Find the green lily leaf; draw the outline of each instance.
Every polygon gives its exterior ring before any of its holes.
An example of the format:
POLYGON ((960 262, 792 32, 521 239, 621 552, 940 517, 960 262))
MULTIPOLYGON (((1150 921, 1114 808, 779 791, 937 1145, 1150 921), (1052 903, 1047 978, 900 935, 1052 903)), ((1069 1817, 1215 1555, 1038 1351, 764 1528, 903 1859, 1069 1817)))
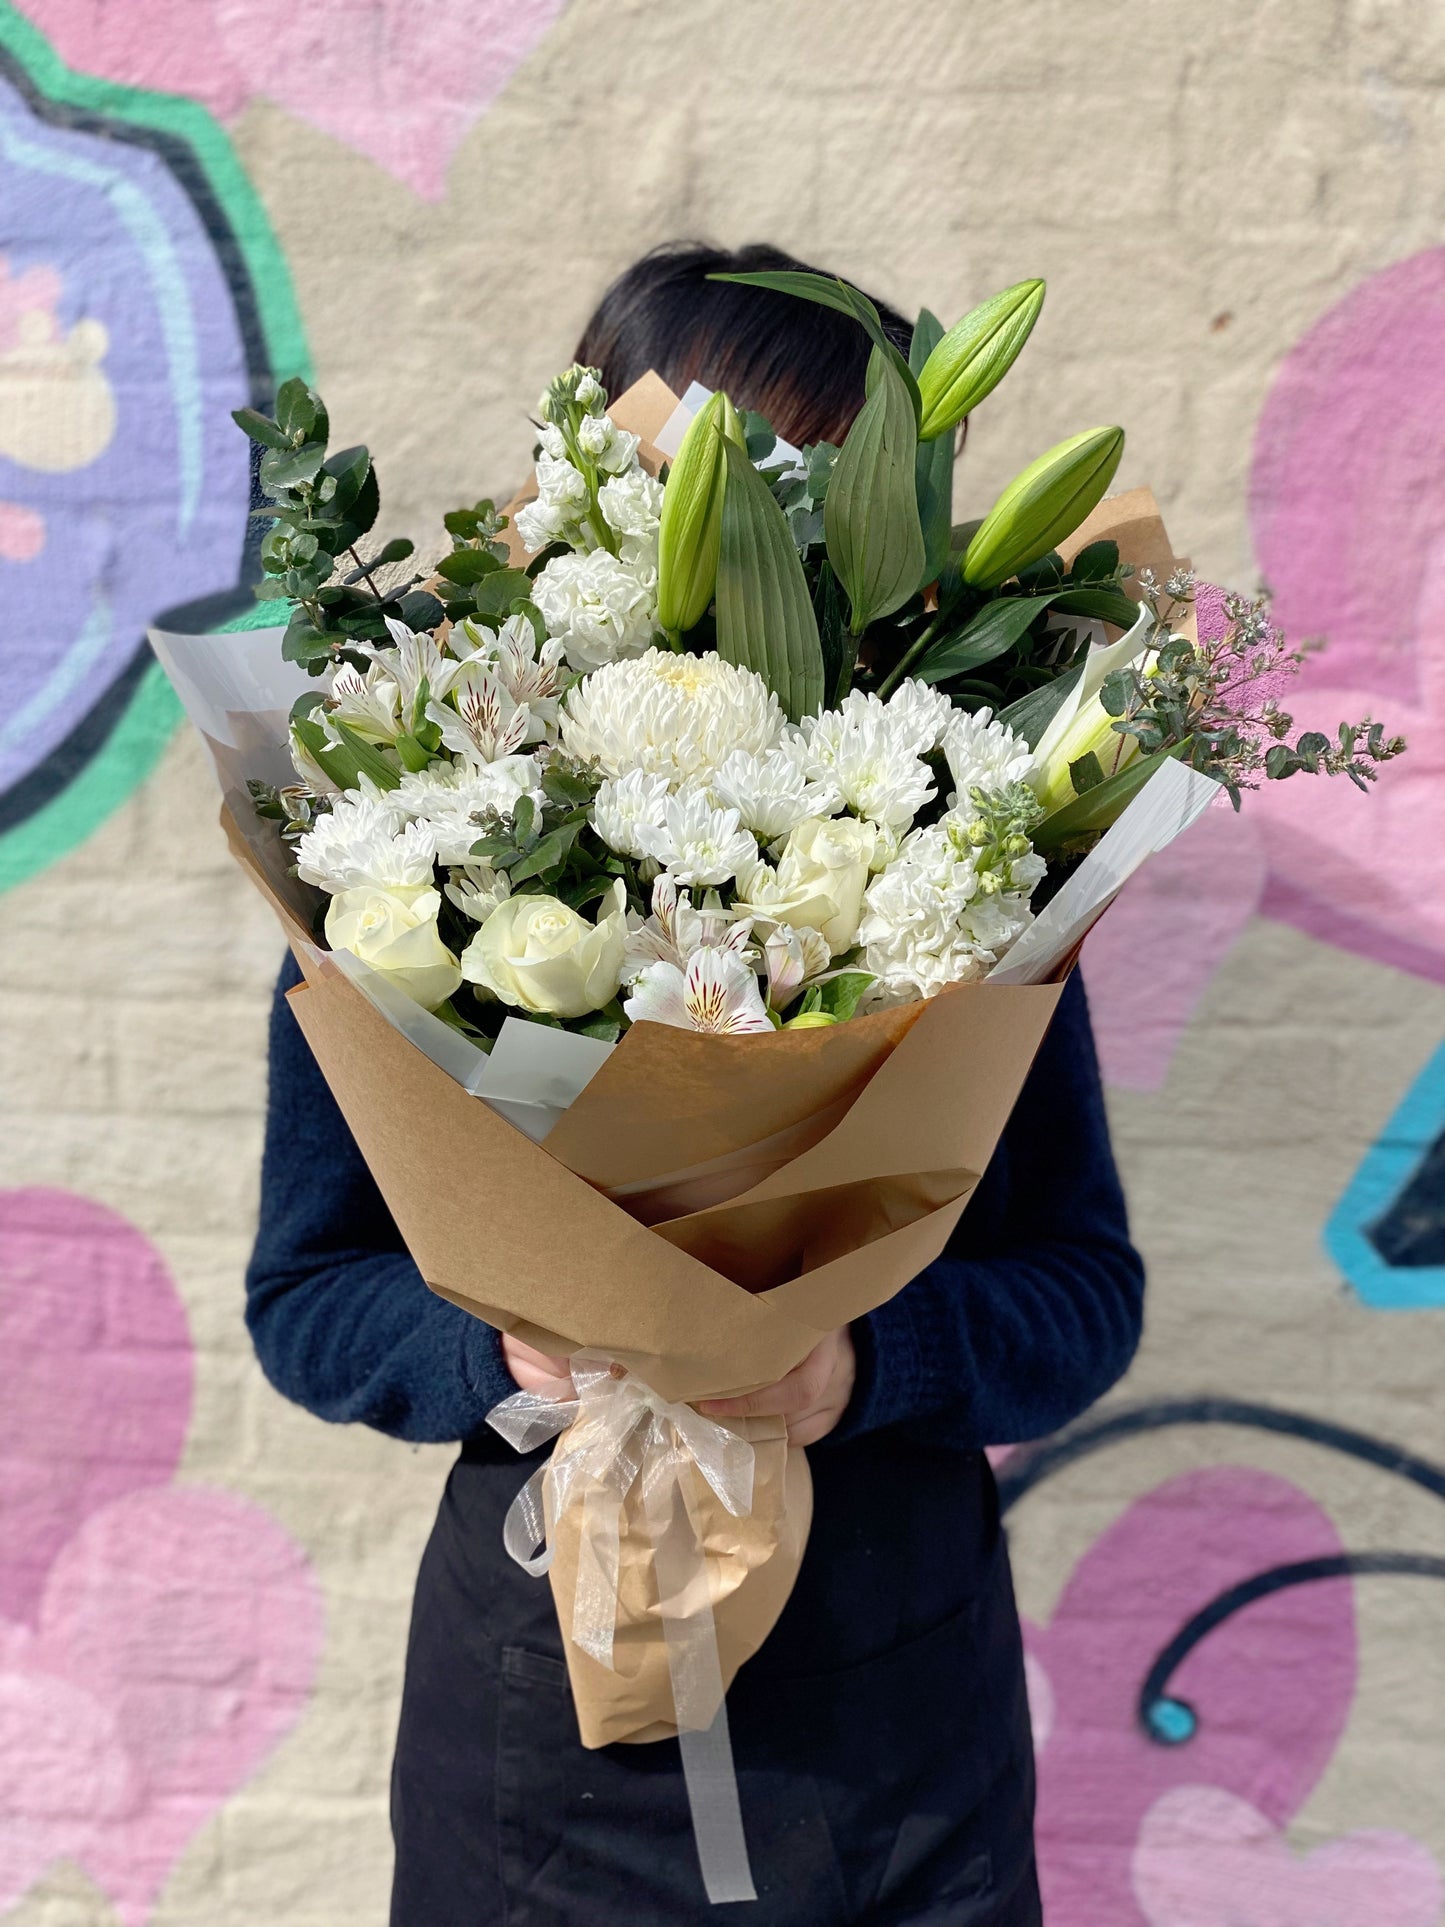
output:
MULTIPOLYGON (((954 456, 953 436, 941 434, 930 441, 919 441, 915 463, 915 481, 920 521, 924 536, 925 556, 924 580, 936 580, 947 564, 950 552, 954 456)), ((916 376, 943 335, 942 322, 926 308, 919 313, 908 358, 916 376)))
POLYGON ((850 601, 852 634, 859 637, 870 623, 898 609, 922 586, 927 559, 916 486, 917 430, 909 396, 891 363, 876 351, 869 364, 875 371, 875 387, 851 427, 835 465, 824 508, 828 557, 850 601))
POLYGON ((768 683, 792 722, 819 710, 823 699, 823 658, 807 583, 783 513, 744 450, 730 439, 724 441, 728 470, 724 494, 716 593, 717 651, 725 660, 754 670, 768 683))

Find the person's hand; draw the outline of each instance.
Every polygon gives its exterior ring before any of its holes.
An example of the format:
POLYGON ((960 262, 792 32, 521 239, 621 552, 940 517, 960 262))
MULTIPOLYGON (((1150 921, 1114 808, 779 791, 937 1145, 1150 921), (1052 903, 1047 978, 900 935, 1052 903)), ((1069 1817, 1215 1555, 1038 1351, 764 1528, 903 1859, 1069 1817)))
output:
POLYGON ((539 1393, 557 1399, 569 1399, 575 1396, 571 1378, 569 1358, 549 1355, 523 1343, 511 1335, 503 1332, 501 1341, 504 1360, 520 1390, 539 1393))
POLYGON ((845 1327, 828 1334, 801 1363, 770 1387, 736 1398, 698 1402, 697 1410, 704 1415, 721 1418, 782 1414, 786 1419, 790 1442, 803 1447, 815 1443, 834 1429, 842 1417, 851 1396, 856 1374, 856 1352, 849 1328, 845 1327))

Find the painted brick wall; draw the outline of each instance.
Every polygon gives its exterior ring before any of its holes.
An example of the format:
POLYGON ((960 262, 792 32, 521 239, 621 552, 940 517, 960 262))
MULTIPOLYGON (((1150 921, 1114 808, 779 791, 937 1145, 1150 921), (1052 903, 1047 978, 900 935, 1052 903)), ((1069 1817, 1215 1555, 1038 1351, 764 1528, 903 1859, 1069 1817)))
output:
POLYGON ((224 856, 202 759, 138 648, 149 612, 235 579, 246 496, 224 411, 299 366, 314 369, 341 437, 372 443, 396 528, 519 477, 530 438, 521 408, 565 358, 595 293, 638 250, 673 235, 772 239, 945 316, 1024 273, 1049 277, 1048 313, 1016 375, 977 419, 959 489, 981 505, 1026 455, 1095 419, 1127 423, 1124 483, 1152 482, 1176 537, 1212 581, 1273 584, 1285 624, 1335 644, 1308 672, 1303 710, 1373 709, 1415 744, 1372 801, 1280 793, 1243 820, 1209 817, 1114 912, 1086 956, 1131 1204, 1152 1275, 1147 1337, 1135 1370, 1101 1410, 1045 1453, 1002 1453, 1040 1748, 1040 1833, 1050 1927, 1438 1927, 1445 1750, 1445 1275, 1440 1200, 1423 1177, 1445 1106, 1445 12, 1377 0, 685 0, 308 0, 0 1, 0 875, 0 1919, 9 1927, 381 1927, 389 1872, 386 1785, 411 1581, 450 1455, 318 1424, 263 1384, 240 1325, 240 1278, 255 1212, 266 1005, 281 946, 271 919, 224 856), (1148 1664, 1205 1606, 1227 1595, 1230 1611, 1138 1715, 1148 1664), (1270 1592, 1261 1575, 1323 1558, 1333 1576, 1270 1592), (1109 1831, 1086 1869, 1077 1836, 1104 1789, 1109 1831))

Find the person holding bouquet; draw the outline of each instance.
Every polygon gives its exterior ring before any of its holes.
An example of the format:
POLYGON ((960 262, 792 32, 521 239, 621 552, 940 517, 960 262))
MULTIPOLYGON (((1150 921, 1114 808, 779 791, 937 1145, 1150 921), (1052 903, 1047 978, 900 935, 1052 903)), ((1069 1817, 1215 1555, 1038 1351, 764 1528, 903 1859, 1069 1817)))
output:
MULTIPOLYGON (((1041 1915, 1032 1833, 1034 1772, 1017 1610, 986 1446, 1042 1436, 1075 1418, 1127 1368, 1140 1334, 1143 1280, 1114 1166, 1082 983, 1075 972, 989 1169, 941 1257, 890 1301, 824 1341, 773 1387, 700 1407, 709 1415, 781 1414, 812 1462, 815 1516, 798 1583, 772 1635, 738 1675, 727 1702, 757 1899, 747 1917, 759 1927, 1036 1927, 1041 1915)), ((263 1367, 276 1388, 322 1418, 461 1447, 418 1578, 393 1779, 394 1927, 507 1922, 510 1927, 676 1927, 711 1917, 688 1839, 690 1814, 675 1740, 583 1750, 576 1735, 553 1600, 504 1554, 501 1523, 529 1466, 486 1426, 487 1412, 519 1388, 565 1395, 569 1364, 492 1330, 425 1286, 282 996, 298 975, 288 963, 272 1015, 269 1108, 258 1239, 248 1275, 248 1322, 263 1367)), ((800 266, 771 248, 721 252, 688 245, 644 257, 607 291, 576 352, 615 394, 652 368, 680 395, 695 380, 762 414, 794 444, 841 440, 863 401, 868 341, 848 316, 708 276, 800 266)), ((889 337, 907 354, 909 324, 880 306, 889 337)))

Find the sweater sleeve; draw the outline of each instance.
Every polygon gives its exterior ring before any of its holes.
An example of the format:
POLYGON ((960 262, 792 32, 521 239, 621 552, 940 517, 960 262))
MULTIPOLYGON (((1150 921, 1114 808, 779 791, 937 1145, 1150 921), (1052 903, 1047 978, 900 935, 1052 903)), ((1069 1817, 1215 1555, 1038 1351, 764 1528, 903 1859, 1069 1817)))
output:
POLYGON ((895 1296, 854 1326, 859 1365, 854 1394, 835 1439, 902 1423, 915 1435, 949 1447, 973 1448, 1040 1437, 1075 1418, 1123 1374, 1136 1348, 1142 1323, 1143 1265, 1129 1238, 1124 1200, 1111 1150, 1098 1068, 1082 982, 1074 973, 993 1160, 946 1253, 895 1296))
POLYGON ((517 1389, 503 1361, 498 1332, 429 1291, 410 1256, 284 997, 300 975, 289 958, 276 988, 270 1027, 270 1081, 257 1239, 247 1275, 247 1323, 264 1372, 278 1390, 324 1420, 362 1422, 410 1441, 455 1441, 478 1433, 491 1406, 517 1389))

